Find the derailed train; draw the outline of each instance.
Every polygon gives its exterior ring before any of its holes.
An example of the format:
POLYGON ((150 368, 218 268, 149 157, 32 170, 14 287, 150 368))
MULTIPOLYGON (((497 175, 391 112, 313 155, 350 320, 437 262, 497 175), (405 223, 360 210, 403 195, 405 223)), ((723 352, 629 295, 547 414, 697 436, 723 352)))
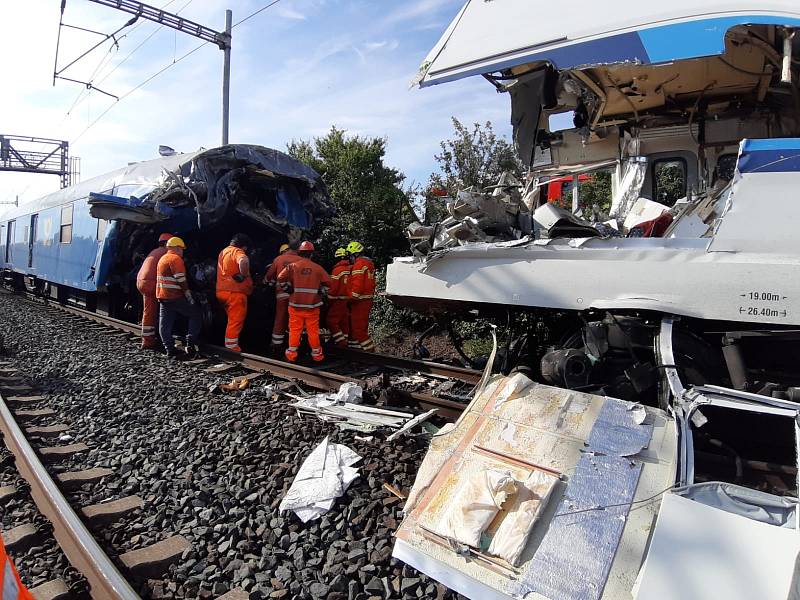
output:
POLYGON ((494 318, 503 336, 494 365, 514 378, 478 398, 453 432, 436 439, 405 509, 410 515, 399 534, 394 554, 472 598, 768 598, 797 594, 799 573, 794 569, 800 535, 786 536, 780 529, 800 529, 797 506, 800 393, 800 259, 796 240, 800 211, 800 67, 800 10, 786 0, 647 3, 568 1, 549 6, 524 0, 468 1, 423 63, 417 81, 424 87, 479 74, 510 98, 514 143, 528 174, 522 183, 506 176, 489 190, 466 189, 448 202, 446 220, 410 228, 413 256, 395 259, 387 270, 387 294, 396 303, 432 313, 444 322, 477 316, 494 318), (465 542, 466 521, 445 506, 483 487, 459 473, 503 473, 543 469, 559 476, 564 495, 537 513, 539 502, 524 502, 488 520, 478 548, 465 542), (521 563, 508 564, 485 546, 514 518, 521 563), (579 184, 605 171, 612 181, 610 207, 581 203, 579 184), (548 202, 547 182, 573 177, 572 211, 548 202), (725 537, 753 527, 766 535, 759 543, 748 537, 747 550, 733 549, 725 537), (674 486, 694 503, 660 502, 665 489, 674 486), (619 449, 640 435, 636 451, 619 449), (641 480, 629 480, 630 469, 641 469, 641 480), (692 510, 706 515, 694 522, 692 510))
MULTIPOLYGON (((206 325, 214 327, 214 292, 217 255, 236 231, 249 234, 256 244, 250 253, 253 272, 257 278, 274 258, 281 243, 300 237, 316 220, 334 213, 334 206, 319 175, 309 167, 279 151, 260 146, 238 144, 139 162, 53 193, 5 213, 0 219, 0 265, 8 282, 37 291, 65 302, 68 298, 120 318, 136 319, 139 298, 135 285, 136 272, 144 257, 156 244, 157 236, 165 231, 184 237, 188 245, 187 264, 192 284, 204 309, 206 325)), ((266 333, 273 294, 265 292, 249 316, 252 331, 266 333)))

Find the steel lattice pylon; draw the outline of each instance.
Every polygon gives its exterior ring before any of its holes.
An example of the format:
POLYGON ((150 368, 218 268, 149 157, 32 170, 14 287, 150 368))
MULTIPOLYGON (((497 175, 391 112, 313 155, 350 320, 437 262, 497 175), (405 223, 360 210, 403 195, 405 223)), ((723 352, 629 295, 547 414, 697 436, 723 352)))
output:
POLYGON ((25 136, 9 135, 0 135, 0 171, 36 173, 56 175, 60 176, 62 189, 77 181, 77 161, 69 158, 69 145, 68 141, 25 136))

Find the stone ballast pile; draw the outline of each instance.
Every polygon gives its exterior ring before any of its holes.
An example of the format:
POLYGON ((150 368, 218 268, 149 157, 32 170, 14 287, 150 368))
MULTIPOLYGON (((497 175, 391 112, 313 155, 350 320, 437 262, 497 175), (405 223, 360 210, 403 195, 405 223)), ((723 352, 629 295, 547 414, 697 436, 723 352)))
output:
POLYGON ((76 507, 135 494, 145 499, 143 509, 93 532, 112 557, 180 533, 191 541, 191 547, 164 577, 138 582, 142 595, 151 598, 215 598, 237 587, 249 591, 251 600, 266 598, 352 600, 388 598, 456 598, 448 589, 391 557, 393 534, 401 519, 402 502, 382 488, 385 482, 404 490, 410 488, 427 447, 421 439, 407 436, 386 444, 378 432, 370 442, 316 419, 299 417, 286 401, 253 392, 237 396, 212 395, 209 390, 220 378, 197 367, 168 361, 163 355, 140 351, 130 339, 100 332, 49 308, 7 295, 0 295, 0 327, 16 367, 24 371, 59 416, 41 420, 41 424, 68 422, 73 440, 87 443, 91 450, 50 468, 55 472, 108 466, 115 474, 101 482, 67 494, 76 507), (348 446, 364 458, 358 465, 361 476, 324 517, 304 525, 293 513, 278 513, 278 505, 306 456, 325 437, 348 446))

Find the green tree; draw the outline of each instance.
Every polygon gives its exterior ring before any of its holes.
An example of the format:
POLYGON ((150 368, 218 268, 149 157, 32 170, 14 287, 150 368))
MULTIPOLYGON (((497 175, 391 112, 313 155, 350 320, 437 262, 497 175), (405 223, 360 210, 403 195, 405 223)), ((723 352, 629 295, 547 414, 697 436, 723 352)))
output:
POLYGON ((328 133, 311 141, 292 141, 288 146, 288 154, 311 166, 322 176, 337 207, 337 215, 318 224, 311 234, 318 245, 319 260, 327 265, 332 263, 335 249, 353 240, 361 241, 380 270, 395 256, 409 253, 404 230, 411 219, 405 192, 400 188, 405 176, 397 170, 385 165, 386 138, 350 136, 343 130, 333 127, 328 133))
POLYGON ((505 138, 497 136, 490 121, 483 125, 476 123, 470 128, 460 122, 457 118, 453 117, 453 137, 440 142, 441 152, 434 156, 440 170, 430 176, 426 198, 428 223, 438 221, 444 213, 444 201, 431 190, 443 190, 448 196, 453 197, 460 191, 468 187, 474 187, 479 190, 495 184, 502 173, 508 170, 520 179, 523 174, 523 167, 516 154, 514 147, 505 138))

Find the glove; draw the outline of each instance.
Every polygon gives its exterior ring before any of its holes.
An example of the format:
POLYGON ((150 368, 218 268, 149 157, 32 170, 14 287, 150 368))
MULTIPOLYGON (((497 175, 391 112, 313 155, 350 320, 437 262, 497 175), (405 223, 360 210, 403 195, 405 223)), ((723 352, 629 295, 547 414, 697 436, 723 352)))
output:
POLYGON ((190 290, 186 290, 184 294, 186 299, 190 305, 194 305, 195 304, 195 300, 193 295, 191 291, 190 290))
POLYGON ((236 273, 232 278, 238 283, 241 283, 245 281, 245 276, 240 273, 236 273))

